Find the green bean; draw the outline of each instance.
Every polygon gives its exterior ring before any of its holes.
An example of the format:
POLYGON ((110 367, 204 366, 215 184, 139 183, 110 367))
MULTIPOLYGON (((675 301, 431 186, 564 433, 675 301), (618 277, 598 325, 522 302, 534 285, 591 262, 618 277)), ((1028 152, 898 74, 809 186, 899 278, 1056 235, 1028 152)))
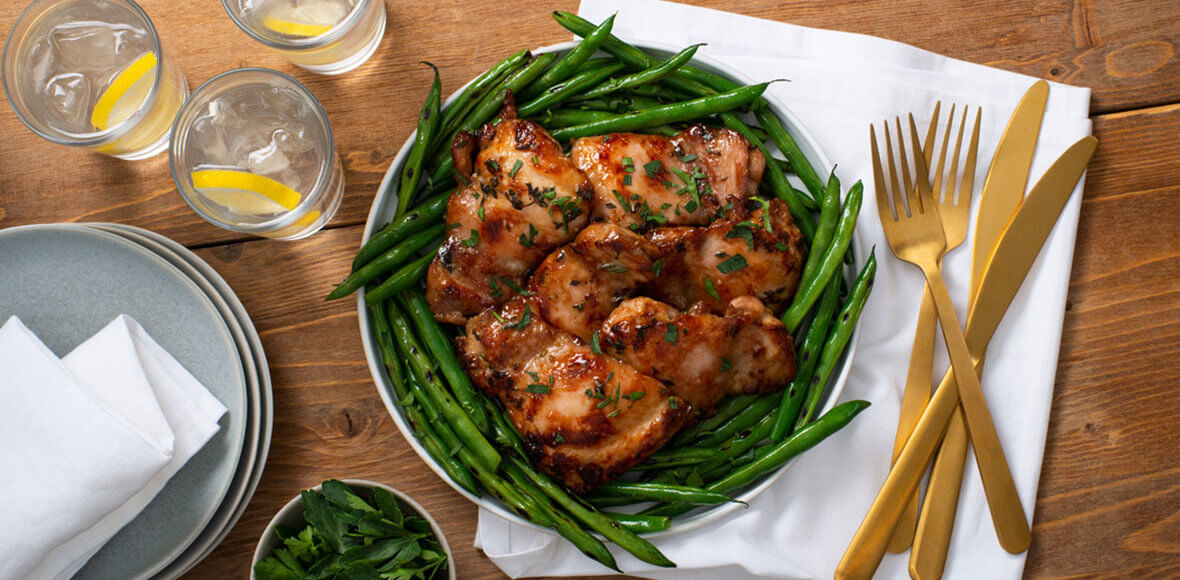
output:
POLYGON ((431 88, 419 114, 414 144, 403 166, 397 196, 397 204, 395 219, 405 215, 414 200, 418 184, 421 180, 422 169, 427 155, 430 143, 438 129, 441 115, 440 111, 441 83, 437 67, 430 63, 424 62, 434 70, 434 78, 431 88))
POLYGON ((501 456, 485 438, 477 426, 435 375, 432 363, 422 350, 405 315, 395 304, 391 303, 388 308, 390 324, 402 352, 408 359, 409 366, 423 378, 425 391, 437 406, 442 416, 460 439, 466 449, 470 450, 481 464, 495 472, 501 461, 501 456))
MULTIPOLYGON (((509 91, 515 93, 542 73, 556 58, 556 53, 546 53, 540 55, 504 80, 482 99, 478 104, 460 123, 456 130, 474 130, 490 120, 501 108, 509 91)), ((433 181, 441 180, 453 172, 453 158, 448 148, 442 148, 431 162, 435 168, 430 174, 429 179, 433 181)))
POLYGON ((817 365, 816 371, 808 385, 806 398, 802 412, 795 424, 795 430, 800 429, 809 422, 818 405, 819 399, 839 358, 843 353, 855 328, 857 320, 867 300, 875 277, 876 265, 875 255, 871 252, 868 260, 855 282, 849 295, 830 332, 817 365))
POLYGON ((489 433, 489 419, 476 388, 462 366, 456 355, 452 344, 439 324, 435 319, 423 294, 417 290, 410 290, 401 295, 402 304, 417 328, 428 349, 433 356, 459 404, 481 433, 489 433))
POLYGON ((584 35, 584 39, 567 53, 542 75, 522 90, 522 97, 530 98, 567 79, 585 62, 589 59, 610 36, 615 16, 611 15, 593 30, 584 35))
POLYGON ((774 427, 771 434, 771 439, 776 442, 783 440, 790 432, 803 401, 811 379, 838 304, 842 283, 841 277, 833 277, 822 295, 817 309, 798 349, 796 376, 783 392, 774 427))
POLYGON ((371 261, 348 277, 327 296, 326 300, 335 300, 351 294, 367 283, 403 264, 424 248, 439 239, 445 233, 443 224, 437 224, 410 236, 392 249, 381 256, 371 261))
POLYGON ((566 140, 578 137, 621 131, 628 131, 665 124, 691 120, 698 117, 729 111, 755 99, 764 92, 769 83, 760 83, 720 94, 619 115, 612 119, 573 127, 562 128, 552 132, 553 137, 559 140, 566 140))
POLYGON ((759 396, 745 408, 695 443, 699 447, 710 447, 718 445, 738 433, 747 429, 761 420, 777 407, 779 398, 772 393, 759 396))
POLYGON ((524 447, 523 440, 515 426, 509 421, 497 404, 487 397, 483 397, 484 404, 491 418, 491 423, 496 442, 500 445, 515 452, 523 457, 529 457, 524 447))
POLYGON ((509 457, 508 459, 522 469, 528 477, 559 505, 569 511, 573 516, 644 562, 663 567, 675 567, 674 563, 669 560, 656 548, 648 542, 626 529, 622 525, 599 512, 584 505, 546 475, 539 473, 521 458, 509 457))
MULTIPOLYGON (((795 457, 813 447, 844 427, 858 414, 870 405, 867 401, 855 400, 838 405, 820 418, 781 442, 764 447, 756 453, 754 461, 738 468, 721 479, 709 484, 705 489, 716 492, 729 494, 750 484, 763 475, 779 468, 795 457)), ((642 515, 660 515, 672 517, 690 511, 694 507, 680 504, 664 504, 641 512, 642 515)))
POLYGON ((694 56, 697 50, 703 44, 698 44, 687 47, 671 58, 656 65, 635 73, 612 79, 580 95, 576 100, 585 100, 600 97, 620 90, 652 83, 658 81, 685 64, 694 56))
POLYGON ((611 112, 596 110, 570 109, 548 109, 536 120, 548 130, 593 122, 614 116, 611 112))
MULTIPOLYGON (((805 239, 810 242, 815 235, 816 226, 810 212, 790 185, 784 173, 775 165, 767 164, 764 170, 764 177, 768 178, 771 189, 775 196, 785 201, 789 208, 796 224, 805 239)), ((724 124, 729 128, 742 134, 749 142, 758 147, 765 157, 770 158, 771 154, 764 142, 758 140, 750 127, 735 114, 728 113, 721 116, 724 124)))
POLYGON ((660 501, 672 503, 686 503, 696 505, 711 505, 735 501, 731 497, 695 487, 676 485, 629 482, 616 480, 607 483, 597 488, 584 499, 590 500, 601 497, 620 497, 628 499, 632 502, 637 501, 660 501))
POLYGON ((625 65, 619 62, 614 62, 609 65, 578 73, 562 82, 554 85, 544 90, 534 99, 518 107, 518 114, 522 117, 529 117, 545 109, 559 104, 587 88, 595 86, 613 74, 623 69, 625 65))
POLYGON ((680 431, 668 444, 674 446, 680 446, 688 443, 702 435, 710 433, 727 420, 750 405, 759 396, 742 394, 729 397, 723 400, 717 407, 712 416, 680 431))
POLYGON ((671 520, 667 517, 663 516, 647 516, 606 511, 602 511, 601 513, 608 518, 622 525, 628 530, 637 534, 658 532, 669 529, 671 520))
POLYGON ((446 109, 443 113, 441 138, 448 139, 458 129, 458 125, 465 113, 475 106, 489 88, 495 85, 501 76, 514 73, 529 57, 529 52, 526 48, 512 55, 487 70, 465 87, 446 109))
POLYGON ((741 456, 768 438, 773 428, 775 420, 775 414, 768 414, 749 429, 737 433, 719 446, 719 452, 713 457, 699 466, 702 477, 706 480, 717 477, 718 471, 727 468, 733 458, 741 456))
POLYGON ((714 447, 707 448, 691 447, 678 447, 676 448, 664 448, 654 453, 644 461, 631 468, 635 470, 646 470, 659 469, 687 465, 694 465, 706 460, 719 450, 714 447))
POLYGON ((840 183, 834 172, 830 176, 825 192, 820 198, 821 208, 819 221, 816 232, 808 251, 808 256, 800 277, 800 286, 805 285, 814 275, 834 235, 840 213, 840 183))
POLYGON ((405 414, 417 440, 421 442, 428 453, 456 484, 474 495, 480 495, 478 484, 463 464, 445 448, 429 422, 413 400, 405 384, 405 375, 400 359, 394 350, 392 332, 384 307, 380 305, 368 308, 375 323, 375 329, 385 368, 392 387, 395 401, 405 414))
POLYGON ((814 304, 842 262, 844 254, 850 246, 863 196, 863 185, 859 181, 848 191, 832 243, 827 249, 813 278, 798 288, 791 304, 783 315, 782 320, 793 333, 804 317, 814 304))
POLYGON ((643 110, 662 106, 666 103, 650 98, 634 95, 608 95, 610 96, 571 103, 571 106, 578 106, 579 108, 598 111, 608 111, 620 113, 643 110))
POLYGON ((755 116, 761 126, 765 129, 781 152, 792 165, 795 173, 803 182, 809 192, 817 199, 824 194, 824 184, 802 152, 793 138, 785 129, 778 118, 768 108, 764 107, 755 111, 755 116))
POLYGON ((352 272, 356 271, 372 260, 383 254, 404 238, 434 223, 443 216, 451 191, 445 194, 436 196, 424 201, 411 211, 385 226, 361 247, 353 261, 352 272))
POLYGON ((434 258, 434 249, 404 266, 392 275, 376 288, 366 291, 366 301, 370 304, 379 304, 405 290, 415 286, 421 282, 434 258))
POLYGON ((545 494, 529 477, 524 470, 511 462, 506 462, 504 466, 506 472, 520 490, 533 501, 549 520, 549 523, 535 522, 551 527, 568 540, 584 554, 614 570, 619 571, 614 557, 602 542, 584 530, 552 504, 545 494))
POLYGON ((661 83, 649 83, 651 84, 633 86, 627 89, 627 94, 645 97, 652 99, 673 102, 692 99, 691 95, 669 88, 661 83))

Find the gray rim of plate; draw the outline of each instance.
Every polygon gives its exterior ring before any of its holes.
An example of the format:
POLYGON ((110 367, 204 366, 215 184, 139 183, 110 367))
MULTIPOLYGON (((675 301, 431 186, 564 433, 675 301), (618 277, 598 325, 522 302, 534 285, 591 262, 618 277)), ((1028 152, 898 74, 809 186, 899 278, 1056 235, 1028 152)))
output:
POLYGON ((176 482, 195 481, 193 473, 195 462, 210 448, 209 443, 180 470, 145 508, 143 512, 115 534, 77 573, 76 578, 85 578, 92 574, 99 576, 110 576, 113 572, 103 572, 104 552, 117 549, 122 556, 116 561, 125 563, 131 560, 141 559, 146 569, 131 578, 147 578, 164 568, 182 554, 205 528, 224 502, 233 481, 245 442, 245 410, 247 406, 248 382, 237 344, 227 322, 207 295, 197 283, 155 252, 123 236, 74 224, 36 224, 0 230, 0 238, 31 232, 46 232, 89 237, 130 252, 175 279, 182 286, 220 322, 220 332, 232 347, 228 350, 236 360, 236 401, 223 401, 231 410, 217 437, 224 436, 231 444, 229 466, 216 482, 215 500, 210 502, 181 541, 167 549, 167 554, 134 558, 135 554, 151 554, 153 550, 145 550, 137 546, 134 550, 119 550, 120 543, 138 531, 137 520, 152 509, 161 496, 168 498, 169 488, 175 489, 176 482), (234 416, 234 402, 242 417, 234 416))
MULTIPOLYGON (((426 465, 454 490, 476 505, 486 509, 507 521, 555 536, 554 531, 528 521, 506 509, 502 503, 490 497, 477 497, 455 484, 433 460, 412 433, 400 408, 390 395, 390 387, 384 373, 374 333, 367 314, 364 287, 357 292, 358 321, 364 350, 376 388, 400 432, 426 465)), ((417 133, 413 131, 387 170, 373 200, 360 243, 368 241, 389 219, 397 197, 390 185, 407 157, 417 133)), ((769 106, 786 124, 786 128, 795 135, 804 154, 824 173, 830 173, 833 167, 816 140, 790 108, 773 96, 766 96, 769 106)), ((649 538, 667 537, 691 531, 735 512, 742 504, 728 503, 709 509, 697 509, 687 515, 675 518, 673 529, 644 535, 649 538)), ((859 323, 854 330, 848 348, 841 358, 834 378, 830 379, 821 413, 834 407, 847 381, 861 333, 859 323)), ((711 57, 697 54, 691 63, 746 85, 753 83, 746 75, 711 57)), ((747 503, 777 481, 793 465, 792 461, 744 489, 736 498, 747 503)), ((852 246, 856 264, 844 266, 843 273, 850 282, 856 277, 858 266, 863 265, 864 247, 859 229, 853 235, 852 246)), ((655 50, 660 58, 667 58, 681 49, 667 44, 632 39, 631 43, 639 48, 655 50)), ((533 54, 569 51, 578 42, 567 42, 531 50, 533 54)), ((470 82, 457 89, 443 105, 450 105, 470 82)), ((792 175, 792 182, 797 188, 801 186, 792 175)))
POLYGON ((112 223, 93 223, 85 225, 139 236, 144 245, 166 256, 174 256, 200 273, 200 279, 215 287, 209 294, 221 298, 232 313, 232 317, 244 331, 257 373, 256 385, 261 396, 258 406, 259 417, 256 457, 247 470, 236 475, 233 486, 244 486, 233 504, 227 500, 209 525, 187 549, 184 553, 157 574, 155 578, 172 578, 179 577, 193 568, 212 552, 236 525, 256 490, 265 466, 273 429, 273 392, 267 359, 259 336, 247 312, 234 291, 215 269, 193 252, 177 242, 153 231, 129 225, 112 223))

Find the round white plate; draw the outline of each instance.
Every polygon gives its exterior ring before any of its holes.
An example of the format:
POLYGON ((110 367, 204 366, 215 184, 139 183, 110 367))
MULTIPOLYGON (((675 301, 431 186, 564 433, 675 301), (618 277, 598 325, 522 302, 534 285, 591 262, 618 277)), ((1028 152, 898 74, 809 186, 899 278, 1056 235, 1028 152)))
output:
MULTIPOLYGON (((433 460, 413 434, 402 411, 392 397, 392 389, 385 374, 377 341, 368 313, 362 288, 357 299, 361 335, 370 370, 381 397, 402 434, 426 464, 456 491, 474 503, 513 523, 552 533, 549 529, 538 526, 521 518, 489 495, 478 497, 457 486, 433 460)), ((398 177, 415 137, 416 131, 407 140, 387 171, 371 207, 362 239, 362 244, 393 218, 396 206, 396 197, 390 184, 398 177)), ((821 175, 828 175, 834 168, 813 137, 786 105, 771 95, 765 95, 771 109, 783 122, 803 153, 821 175)), ((685 532, 707 524, 741 508, 741 503, 727 503, 708 509, 702 509, 674 518, 672 529, 651 534, 647 537, 663 537, 685 532)), ((825 397, 821 413, 833 407, 843 389, 850 371, 860 332, 858 325, 850 341, 850 345, 836 368, 825 397)), ((755 84, 751 79, 717 60, 699 54, 691 61, 694 66, 723 76, 743 85, 755 84)), ((747 503, 777 480, 789 468, 788 464, 737 494, 735 498, 747 503)), ((679 48, 655 43, 635 42, 633 44, 652 53, 658 58, 667 58, 678 52, 679 48)), ((578 43, 569 42, 532 50, 533 54, 568 51, 578 43)), ((859 232, 853 238, 853 252, 858 257, 863 255, 859 232)), ((857 268, 848 265, 843 272, 850 283, 855 279, 857 268)), ((455 99, 460 89, 445 102, 450 103, 455 99)), ((802 189, 803 185, 796 181, 796 187, 802 189)))

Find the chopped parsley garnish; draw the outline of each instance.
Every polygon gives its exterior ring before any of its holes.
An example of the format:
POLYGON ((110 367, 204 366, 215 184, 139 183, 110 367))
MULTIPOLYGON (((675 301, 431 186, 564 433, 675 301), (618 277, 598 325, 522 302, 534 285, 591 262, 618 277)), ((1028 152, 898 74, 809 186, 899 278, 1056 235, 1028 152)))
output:
POLYGON ((509 173, 509 178, 514 178, 517 173, 521 168, 523 164, 521 160, 517 159, 509 173))
POLYGON ((490 171, 495 172, 499 171, 499 165, 497 161, 492 159, 485 160, 485 165, 490 171))
POLYGON ((705 289, 707 293, 715 299, 721 302, 721 298, 712 281, 710 277, 706 277, 705 282, 705 289))
POLYGON ((674 410, 679 409, 679 406, 675 397, 673 396, 669 396, 667 400, 670 407, 674 410))
POLYGON ((523 247, 528 248, 532 247, 534 244, 535 238, 539 232, 530 222, 528 225, 528 232, 527 236, 523 232, 519 237, 519 242, 523 247))
POLYGON ((625 175, 624 176, 622 182, 623 184, 628 186, 632 185, 632 176, 629 174, 625 175))
POLYGON ((658 277, 661 275, 662 268, 664 263, 665 258, 659 258, 653 263, 652 268, 653 273, 658 277))
POLYGON ((522 314, 520 319, 515 323, 508 325, 507 328, 518 330, 524 330, 531 322, 531 308, 527 305, 525 310, 522 314))
POLYGON ((749 221, 744 221, 736 224, 726 233, 725 238, 727 239, 740 238, 746 240, 752 252, 754 249, 754 239, 753 232, 754 224, 749 221))
POLYGON ((480 221, 485 221, 485 209, 483 204, 481 204, 478 209, 477 212, 477 216, 479 217, 480 221))
POLYGON ((760 205, 763 212, 763 228, 769 233, 773 232, 770 220, 770 209, 769 211, 770 202, 764 199, 757 197, 753 197, 752 200, 760 205))
POLYGON ((502 291, 497 284, 494 277, 489 277, 490 295, 493 298, 498 298, 502 296, 502 291))
POLYGON ((595 330, 592 335, 591 344, 591 349, 594 354, 599 355, 603 354, 600 345, 599 330, 595 330))
POLYGON ((747 262, 743 255, 739 254, 735 254, 721 262, 717 265, 717 269, 724 274, 728 274, 735 271, 745 268, 747 266, 747 262))
POLYGON ((554 443, 563 443, 565 442, 565 438, 559 433, 558 433, 554 435, 553 440, 554 443))
POLYGON ((634 391, 623 396, 633 402, 643 398, 647 393, 644 391, 634 391))
POLYGON ((490 310, 494 317, 502 324, 506 322, 504 318, 494 309, 490 310))
MULTIPOLYGON (((553 376, 549 375, 547 384, 536 382, 527 385, 526 390, 531 393, 538 394, 546 394, 550 393, 554 384, 555 380, 553 376)), ((534 379, 534 381, 538 381, 536 373, 529 373, 534 379)))
POLYGON ((787 251, 791 248, 788 245, 782 242, 776 242, 774 246, 776 250, 783 251, 787 251))
POLYGON ((721 372, 727 372, 732 368, 732 364, 726 357, 721 357, 721 372))
POLYGON ((534 165, 539 165, 539 160, 538 155, 534 154, 531 156, 531 160, 534 165))
POLYGON ((498 278, 514 292, 522 296, 531 296, 535 294, 535 292, 529 291, 524 290, 513 281, 510 279, 502 276, 498 278))
POLYGON ((685 163, 690 163, 697 160, 698 156, 695 154, 687 154, 680 157, 680 160, 685 163))
POLYGON ((650 162, 643 165, 644 170, 648 177, 655 178, 661 170, 662 166, 662 162, 659 160, 654 160, 650 162))
POLYGON ((474 229, 472 229, 468 238, 461 241, 462 245, 469 247, 474 247, 478 244, 480 239, 478 231, 474 229))
POLYGON ((678 327, 674 324, 668 323, 664 337, 666 342, 672 344, 676 344, 678 340, 678 327))
POLYGON ((625 172, 630 173, 634 172, 635 168, 633 159, 629 157, 622 157, 621 164, 625 172))
POLYGON ((627 272, 627 268, 621 264, 614 262, 607 262, 598 265, 598 269, 603 270, 614 273, 623 273, 627 272))

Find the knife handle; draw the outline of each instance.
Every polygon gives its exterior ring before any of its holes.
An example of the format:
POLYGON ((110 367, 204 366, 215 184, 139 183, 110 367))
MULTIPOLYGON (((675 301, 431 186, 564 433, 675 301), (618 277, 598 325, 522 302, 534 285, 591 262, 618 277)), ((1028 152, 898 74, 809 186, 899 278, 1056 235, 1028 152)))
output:
POLYGON ((934 462, 914 541, 909 563, 909 574, 915 580, 937 580, 943 575, 960 494, 968 446, 968 436, 961 409, 952 416, 934 462))

